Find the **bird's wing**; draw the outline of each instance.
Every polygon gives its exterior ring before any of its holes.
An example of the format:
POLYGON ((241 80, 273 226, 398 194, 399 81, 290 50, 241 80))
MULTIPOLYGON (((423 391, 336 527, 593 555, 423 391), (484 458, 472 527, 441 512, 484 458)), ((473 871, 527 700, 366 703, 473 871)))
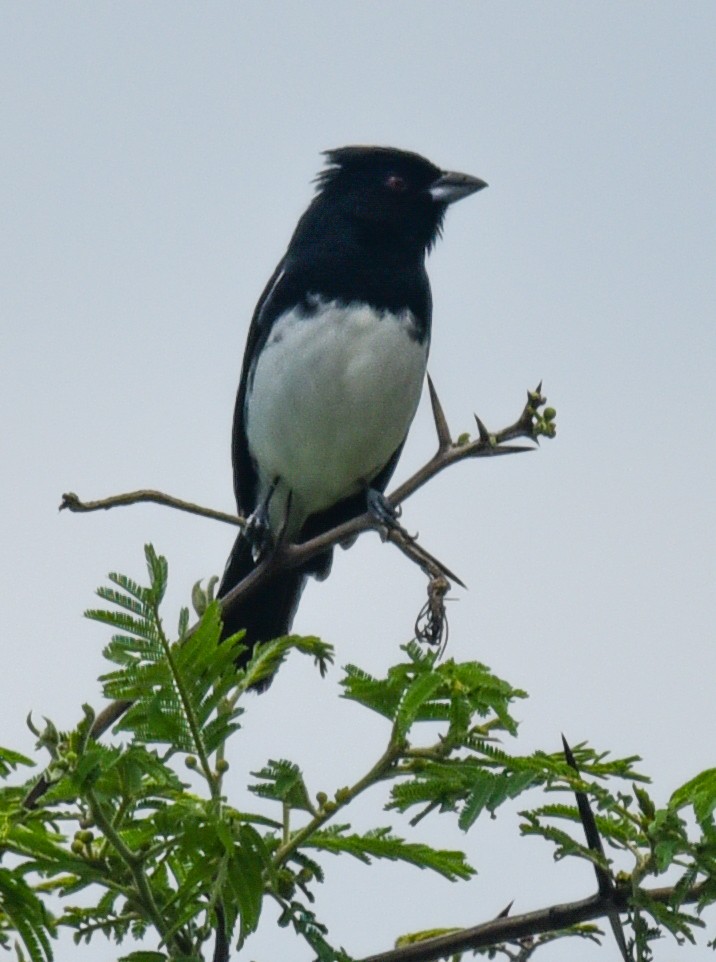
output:
POLYGON ((241 377, 235 405, 232 438, 232 456, 234 476, 234 490, 239 512, 248 515, 256 508, 257 476, 255 466, 250 455, 245 429, 245 398, 256 361, 268 337, 274 322, 279 315, 296 303, 297 297, 296 286, 289 270, 286 256, 279 263, 267 284, 255 308, 246 342, 241 377))

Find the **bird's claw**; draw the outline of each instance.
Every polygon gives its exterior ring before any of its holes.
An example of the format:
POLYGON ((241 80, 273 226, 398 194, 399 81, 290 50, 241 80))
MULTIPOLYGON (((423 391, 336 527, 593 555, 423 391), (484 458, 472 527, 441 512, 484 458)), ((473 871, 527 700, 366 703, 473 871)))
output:
POLYGON ((269 523, 268 509, 265 501, 249 516, 243 530, 244 536, 249 543, 254 561, 258 562, 272 545, 272 540, 269 523))
POLYGON ((366 494, 367 508, 372 517, 387 528, 400 527, 398 520, 401 514, 401 510, 399 506, 393 505, 391 501, 381 492, 372 488, 368 488, 366 494))
MULTIPOLYGON (((399 505, 395 505, 381 492, 374 489, 368 489, 366 494, 368 511, 379 524, 389 532, 394 532, 405 541, 411 543, 417 542, 418 534, 412 535, 401 525, 399 521, 402 511, 399 505)), ((382 539, 386 541, 387 535, 383 535, 382 539)))

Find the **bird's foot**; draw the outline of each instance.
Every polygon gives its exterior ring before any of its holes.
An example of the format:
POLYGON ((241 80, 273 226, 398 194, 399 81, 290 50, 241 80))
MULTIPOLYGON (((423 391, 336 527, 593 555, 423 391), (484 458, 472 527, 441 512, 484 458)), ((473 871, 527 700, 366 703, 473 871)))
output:
POLYGON ((276 477, 254 510, 248 518, 243 533, 251 548, 253 560, 257 563, 282 540, 288 518, 288 511, 290 507, 291 497, 289 493, 286 509, 286 520, 282 529, 276 538, 272 531, 269 510, 272 499, 281 478, 276 477))
POLYGON ((257 564, 273 546, 273 540, 270 529, 267 503, 263 502, 247 519, 243 533, 251 548, 252 557, 257 564))
POLYGON ((366 492, 366 498, 367 508, 370 514, 378 521, 388 527, 396 525, 401 513, 400 507, 393 505, 387 497, 381 492, 372 488, 368 488, 366 492))
POLYGON ((401 508, 395 505, 381 492, 372 488, 368 488, 366 494, 367 509, 376 521, 389 530, 399 532, 402 537, 409 541, 415 541, 416 537, 409 534, 399 521, 401 514, 401 508))

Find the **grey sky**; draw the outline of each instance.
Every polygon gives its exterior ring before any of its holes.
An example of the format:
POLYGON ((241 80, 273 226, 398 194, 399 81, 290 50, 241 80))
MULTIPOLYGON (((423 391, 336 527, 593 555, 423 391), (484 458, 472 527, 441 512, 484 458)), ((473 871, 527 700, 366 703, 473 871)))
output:
MULTIPOLYGON (((71 725, 83 700, 96 703, 104 632, 80 617, 108 569, 143 576, 142 545, 149 540, 170 559, 170 620, 197 578, 220 572, 234 535, 228 528, 150 506, 84 517, 56 513, 61 492, 72 489, 88 499, 148 485, 225 510, 232 509, 229 432, 244 339, 253 306, 309 197, 322 148, 376 142, 417 150, 438 164, 484 177, 490 188, 449 211, 443 240, 429 260, 435 306, 430 368, 455 433, 471 429, 474 410, 494 429, 511 421, 540 377, 558 411, 559 437, 535 454, 458 467, 407 503, 404 523, 471 586, 451 604, 450 656, 479 659, 532 695, 520 708, 522 748, 558 749, 560 733, 623 754, 640 753, 662 802, 678 784, 714 762, 716 456, 713 442, 716 150, 714 119, 716 8, 712 2, 319 2, 299 3, 4 4, 0 10, 2 257, 2 575, 6 671, 3 681, 2 743, 30 751, 27 711, 71 725)), ((384 948, 400 933, 425 926, 476 923, 515 899, 516 912, 587 894, 594 888, 589 866, 554 865, 545 846, 517 839, 517 817, 508 813, 463 837, 446 817, 421 825, 421 835, 451 848, 464 845, 481 874, 470 884, 454 885, 389 866, 374 870, 327 860, 328 882, 319 904, 337 942, 358 955, 384 948)), ((269 757, 290 757, 305 765, 312 790, 331 790, 361 774, 387 735, 381 722, 336 699, 337 669, 325 683, 296 658, 267 695, 252 703, 231 764, 237 781, 269 757)), ((308 588, 295 627, 335 643, 338 661, 382 672, 408 637, 423 597, 423 579, 394 550, 370 536, 338 558, 330 581, 308 588)), ((309 958, 286 933, 269 927, 247 947, 251 959, 309 958)), ((433 452, 432 426, 423 403, 397 476, 401 477, 433 452)), ((95 946, 63 956, 109 962, 117 953, 95 946)), ((543 949, 539 962, 573 959, 574 946, 543 949)), ((615 959, 615 949, 584 946, 580 961, 615 959)), ((673 942, 655 951, 658 962, 674 959, 673 942)), ((703 948, 677 950, 684 959, 706 958, 703 948)), ((368 825, 368 803, 355 819, 368 825)))

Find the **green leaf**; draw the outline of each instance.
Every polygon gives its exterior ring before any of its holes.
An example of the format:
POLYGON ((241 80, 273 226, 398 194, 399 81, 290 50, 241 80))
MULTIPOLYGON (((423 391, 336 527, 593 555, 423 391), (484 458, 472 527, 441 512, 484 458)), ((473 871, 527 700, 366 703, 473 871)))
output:
POLYGON ((132 705, 117 726, 145 741, 164 744, 205 759, 216 751, 238 727, 237 719, 242 710, 230 704, 228 698, 238 681, 235 665, 237 646, 231 639, 222 640, 221 610, 218 601, 209 604, 196 627, 172 645, 165 636, 159 616, 159 604, 166 588, 167 563, 147 545, 146 554, 151 583, 150 588, 144 588, 119 575, 110 576, 127 594, 116 593, 113 589, 100 590, 101 597, 123 610, 91 610, 88 616, 120 630, 105 650, 105 656, 120 667, 103 677, 105 696, 130 701, 132 705))
POLYGON ((260 835, 250 825, 242 825, 239 830, 237 842, 228 864, 227 885, 238 907, 240 916, 240 944, 257 928, 260 916, 264 892, 263 873, 271 870, 271 856, 260 835))
POLYGON ((117 962, 166 962, 170 959, 165 953, 150 951, 140 951, 133 951, 128 955, 121 956, 117 962))
POLYGON ((436 849, 421 843, 412 843, 391 834, 391 828, 377 828, 362 835, 345 833, 349 826, 343 825, 326 830, 315 832, 303 843, 304 847, 315 848, 334 853, 344 852, 367 864, 374 858, 386 859, 408 863, 420 868, 433 870, 451 881, 470 878, 475 872, 467 862, 462 852, 436 849))
POLYGON ((151 544, 145 545, 145 556, 151 585, 150 589, 151 599, 155 608, 158 608, 162 601, 166 590, 168 573, 168 566, 165 558, 156 554, 155 550, 151 544))
POLYGON ((684 937, 695 945, 695 938, 691 928, 695 927, 704 928, 705 923, 698 917, 682 911, 677 907, 653 900, 644 889, 640 889, 633 894, 633 903, 637 905, 650 914, 657 924, 662 925, 675 935, 684 937))
POLYGON ((532 812, 520 812, 521 816, 527 820, 519 827, 523 835, 537 835, 555 844, 556 848, 554 858, 558 860, 568 856, 577 856, 597 865, 607 871, 611 870, 609 861, 601 854, 577 842, 567 833, 555 827, 542 823, 537 815, 532 812))
MULTIPOLYGON (((313 657, 319 669, 321 676, 325 675, 329 665, 333 662, 333 647, 316 637, 308 636, 287 635, 269 642, 258 644, 253 647, 250 660, 243 671, 241 686, 243 690, 251 689, 272 678, 292 649, 313 657)), ((241 632, 235 638, 240 639, 245 633, 241 632)))
POLYGON ((316 962, 351 962, 350 958, 344 951, 336 949, 328 943, 325 937, 328 931, 325 925, 319 922, 313 912, 300 902, 296 900, 283 903, 283 910, 278 921, 279 926, 284 927, 292 925, 297 934, 301 935, 307 943, 316 954, 316 962))
POLYGON ((403 647, 410 660, 392 667, 384 679, 377 679, 353 665, 347 666, 342 684, 345 696, 395 721, 397 734, 404 734, 414 721, 448 721, 452 724, 448 737, 459 742, 467 738, 469 726, 486 719, 490 728, 501 728, 514 734, 518 725, 509 713, 510 703, 517 698, 525 697, 525 693, 494 676, 487 667, 476 662, 458 664, 451 660, 437 666, 434 653, 424 653, 412 643, 403 647))
POLYGON ((436 671, 417 676, 406 688, 395 716, 395 734, 399 737, 404 737, 409 731, 424 705, 443 685, 443 679, 436 671))
POLYGON ((389 681, 379 680, 375 678, 356 666, 348 664, 345 668, 345 676, 341 682, 344 692, 343 696, 373 710, 392 721, 400 699, 401 689, 395 690, 389 681))
POLYGON ((313 813, 314 809, 301 772, 297 765, 286 760, 269 760, 266 766, 258 772, 252 772, 253 776, 264 780, 263 784, 250 785, 249 790, 260 797, 272 799, 287 804, 290 808, 313 813))
POLYGON ((32 767, 36 764, 24 755, 18 752, 5 748, 0 747, 0 777, 5 778, 13 771, 17 769, 20 765, 32 767))
POLYGON ((463 831, 467 831, 474 823, 482 811, 487 807, 494 790, 498 777, 489 772, 484 771, 479 773, 461 811, 458 824, 463 831))
POLYGON ((42 902, 31 888, 17 872, 0 868, 0 918, 4 917, 16 932, 29 956, 31 962, 51 962, 53 956, 50 939, 55 933, 55 927, 51 917, 42 902))
POLYGON ((716 807, 716 767, 704 771, 684 784, 673 792, 669 802, 669 807, 678 810, 688 805, 692 806, 698 822, 703 829, 711 828, 714 823, 713 814, 716 807))

